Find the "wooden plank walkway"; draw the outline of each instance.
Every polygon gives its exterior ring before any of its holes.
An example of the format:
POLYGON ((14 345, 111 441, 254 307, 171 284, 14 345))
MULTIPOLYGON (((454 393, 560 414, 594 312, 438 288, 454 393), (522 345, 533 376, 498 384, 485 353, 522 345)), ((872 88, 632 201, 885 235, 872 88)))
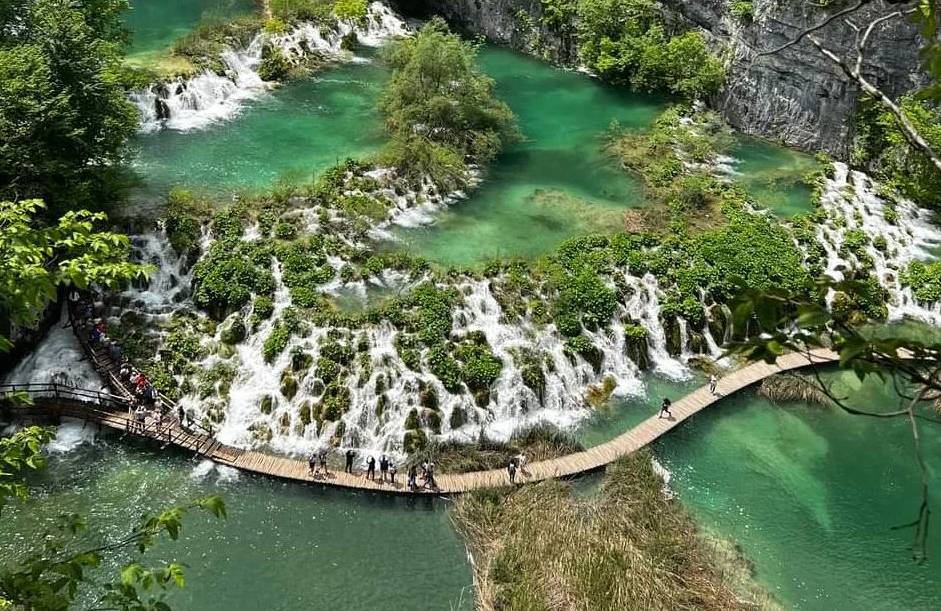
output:
MULTIPOLYGON (((161 425, 150 419, 142 431, 126 408, 132 393, 117 376, 110 359, 84 341, 82 328, 77 328, 76 333, 90 360, 112 389, 110 395, 53 385, 46 385, 34 391, 24 385, 17 388, 34 395, 34 406, 16 409, 27 414, 74 417, 182 449, 246 472, 295 481, 314 483, 343 488, 409 494, 438 494, 457 493, 509 485, 508 475, 504 469, 457 474, 437 474, 438 489, 408 490, 403 480, 392 484, 367 480, 362 473, 332 472, 314 477, 309 471, 306 461, 228 446, 219 442, 204 432, 184 428, 175 416, 172 403, 164 401, 172 416, 165 417, 161 425)), ((780 357, 775 365, 756 363, 745 366, 721 378, 715 396, 704 386, 672 403, 672 418, 651 417, 612 440, 580 452, 558 458, 529 464, 526 470, 517 474, 517 483, 533 482, 594 471, 653 442, 695 414, 736 392, 780 372, 833 362, 839 357, 830 350, 816 350, 807 354, 791 353, 780 357)), ((0 396, 11 387, 0 387, 0 396)), ((400 481, 406 474, 399 472, 400 481)))

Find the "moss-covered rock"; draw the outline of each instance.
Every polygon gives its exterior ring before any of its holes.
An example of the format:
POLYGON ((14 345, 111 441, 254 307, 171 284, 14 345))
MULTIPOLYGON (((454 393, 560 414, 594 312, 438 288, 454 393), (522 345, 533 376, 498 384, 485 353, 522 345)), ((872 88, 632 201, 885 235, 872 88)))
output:
POLYGON ((419 419, 418 410, 413 408, 409 412, 406 417, 404 425, 405 429, 409 430, 416 429, 420 429, 420 424, 419 419))
POLYGON ((244 340, 247 333, 247 328, 241 314, 236 313, 229 316, 220 326, 220 339, 227 344, 234 345, 244 340))
POLYGON ((452 411, 449 418, 449 425, 452 430, 458 429, 464 425, 466 421, 466 417, 464 411, 461 407, 455 407, 452 411))
POLYGON ((310 424, 312 420, 312 412, 311 405, 310 401, 303 401, 299 408, 299 419, 301 423, 305 426, 310 424))
POLYGON ((275 399, 270 395, 262 395, 259 406, 259 410, 262 414, 269 415, 271 414, 275 406, 275 399))
POLYGON ((636 364, 639 369, 644 370, 648 369, 650 365, 649 360, 647 339, 648 335, 647 329, 642 325, 635 323, 630 323, 624 326, 625 338, 625 351, 628 357, 636 364))
POLYGON ((417 429, 415 430, 407 430, 403 436, 403 449, 410 454, 423 450, 427 444, 427 437, 423 430, 417 429))
POLYGON ((422 420, 426 428, 427 428, 436 434, 441 434, 441 416, 439 412, 429 409, 423 410, 422 420))
POLYGON ((285 370, 282 374, 280 384, 280 392, 286 399, 291 400, 296 395, 298 388, 298 384, 297 380, 289 370, 285 370))

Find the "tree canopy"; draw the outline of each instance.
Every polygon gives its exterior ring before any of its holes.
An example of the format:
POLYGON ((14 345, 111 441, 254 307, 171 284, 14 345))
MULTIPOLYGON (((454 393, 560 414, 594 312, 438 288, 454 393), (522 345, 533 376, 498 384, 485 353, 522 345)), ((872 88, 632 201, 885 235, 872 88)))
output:
MULTIPOLYGON (((129 241, 124 235, 96 230, 96 226, 106 220, 105 214, 84 211, 68 212, 55 223, 48 225, 38 225, 34 218, 45 205, 39 200, 24 200, 16 202, 0 202, 0 320, 12 325, 27 326, 35 323, 47 302, 55 298, 60 284, 68 284, 83 288, 92 283, 107 287, 117 287, 122 283, 147 274, 147 268, 128 261, 129 241)), ((10 341, 0 333, 0 352, 10 348, 10 341)))
POLYGON ((387 150, 401 169, 419 174, 448 175, 459 173, 467 156, 480 163, 488 161, 510 140, 516 136, 512 112, 507 105, 494 97, 494 81, 476 68, 476 46, 451 33, 443 20, 436 18, 425 24, 416 36, 392 42, 384 56, 393 72, 380 101, 380 109, 386 119, 386 128, 394 140, 387 150))
POLYGON ((54 212, 106 204, 120 182, 120 163, 124 158, 126 141, 136 130, 138 119, 135 107, 127 99, 120 79, 122 47, 127 37, 118 15, 127 7, 127 0, 90 0, 78 3, 65 0, 11 0, 0 11, 0 125, 0 199, 43 198, 54 212))

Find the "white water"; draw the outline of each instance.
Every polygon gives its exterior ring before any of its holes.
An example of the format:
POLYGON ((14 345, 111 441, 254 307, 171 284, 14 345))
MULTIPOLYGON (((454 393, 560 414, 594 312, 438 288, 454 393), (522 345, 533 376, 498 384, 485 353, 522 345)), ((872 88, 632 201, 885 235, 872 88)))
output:
POLYGON ((154 84, 144 89, 132 92, 129 96, 138 108, 141 116, 141 131, 148 132, 164 129, 185 131, 203 128, 214 122, 231 118, 238 114, 246 101, 260 96, 272 86, 259 76, 258 69, 261 64, 263 47, 269 44, 281 49, 288 61, 296 66, 313 54, 332 61, 351 61, 356 58, 341 49, 343 38, 354 31, 360 43, 375 47, 391 37, 406 35, 409 31, 404 22, 387 6, 379 2, 373 2, 368 8, 365 26, 353 26, 345 22, 339 22, 335 30, 321 28, 309 23, 302 23, 286 34, 259 33, 244 49, 228 49, 219 57, 223 67, 223 75, 207 70, 192 78, 154 84))
MULTIPOLYGON (((457 340, 473 332, 482 332, 505 367, 491 389, 490 403, 485 409, 477 406, 470 392, 450 394, 433 374, 409 370, 399 356, 394 344, 398 331, 386 322, 342 334, 351 347, 365 342, 368 366, 365 370, 356 357, 351 365, 347 383, 352 407, 342 417, 346 429, 339 446, 357 447, 369 452, 400 454, 406 414, 413 408, 419 409, 419 389, 422 385, 435 391, 441 415, 441 437, 469 441, 477 438, 481 430, 494 439, 506 439, 518 428, 545 421, 568 429, 592 414, 584 399, 588 387, 611 375, 617 382, 614 395, 641 396, 646 392, 642 372, 625 354, 624 320, 640 320, 651 329, 649 357, 661 373, 684 380, 690 373, 682 361, 667 355, 665 333, 659 321, 659 290, 652 275, 641 278, 627 277, 636 294, 617 312, 609 330, 587 333, 604 357, 598 373, 583 358, 565 355, 563 339, 552 325, 540 327, 527 321, 509 324, 487 281, 464 279, 455 286, 463 294, 463 302, 452 311, 453 335, 457 340), (513 356, 523 348, 549 359, 553 366, 544 368, 545 390, 542 402, 524 383, 513 356), (453 430, 449 421, 454 410, 463 410, 465 424, 453 430), (375 411, 381 393, 387 397, 387 407, 380 416, 375 411), (385 380, 384 391, 376 393, 378 378, 385 380)), ((318 435, 316 421, 305 427, 300 419, 300 406, 306 402, 315 405, 324 398, 324 384, 317 379, 316 366, 298 375, 298 392, 290 401, 280 393, 282 371, 290 368, 292 349, 302 349, 316 362, 329 329, 313 326, 305 337, 293 337, 284 351, 269 365, 261 357, 262 346, 279 314, 290 304, 290 296, 280 281, 279 271, 275 266, 275 314, 237 348, 237 376, 231 388, 226 416, 216 436, 223 442, 245 447, 268 445, 276 451, 299 455, 330 444, 338 425, 326 421, 318 435), (274 398, 271 414, 263 414, 259 406, 266 395, 274 398), (271 431, 270 443, 256 437, 257 430, 271 431)), ((183 403, 198 414, 205 410, 207 403, 189 395, 183 403)), ((218 357, 209 357, 200 367, 210 367, 218 357)))
POLYGON ((4 377, 3 384, 45 384, 56 383, 94 391, 102 390, 104 383, 93 368, 84 358, 84 354, 70 327, 62 328, 68 318, 63 313, 58 322, 52 326, 46 336, 29 355, 22 359, 18 365, 4 377))
POLYGON ((844 163, 834 163, 834 178, 827 180, 820 203, 829 215, 829 220, 818 227, 818 238, 827 255, 826 273, 836 280, 845 279, 847 270, 858 268, 859 264, 854 255, 841 256, 839 252, 848 230, 861 229, 871 239, 865 250, 874 263, 874 272, 880 283, 889 293, 889 320, 899 320, 906 317, 941 326, 941 303, 918 304, 912 295, 910 288, 902 286, 899 277, 911 261, 933 259, 933 251, 941 242, 941 231, 930 222, 931 213, 906 200, 900 200, 896 207, 898 219, 894 226, 885 220, 886 202, 877 195, 877 185, 863 173, 849 170, 844 163), (874 247, 872 240, 881 235, 885 239, 886 247, 884 252, 874 247))

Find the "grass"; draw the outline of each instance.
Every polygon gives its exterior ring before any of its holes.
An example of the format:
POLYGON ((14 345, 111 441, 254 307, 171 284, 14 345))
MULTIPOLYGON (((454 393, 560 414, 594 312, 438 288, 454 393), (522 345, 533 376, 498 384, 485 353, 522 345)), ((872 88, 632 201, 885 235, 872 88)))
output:
POLYGON ((799 402, 825 407, 829 407, 834 404, 831 400, 815 381, 805 376, 789 373, 787 374, 776 374, 763 380, 759 389, 758 393, 775 403, 799 402))
POLYGON ((760 606, 742 601, 723 577, 704 542, 679 504, 663 495, 663 482, 652 469, 649 451, 641 451, 609 465, 600 494, 587 498, 574 498, 568 485, 553 480, 518 488, 467 494, 458 499, 452 512, 452 521, 468 541, 472 552, 478 609, 482 611, 616 610, 651 609, 752 609, 760 606))
POLYGON ((583 447, 570 436, 551 424, 543 423, 517 431, 508 442, 493 441, 483 436, 474 444, 451 442, 433 442, 423 450, 412 455, 409 462, 416 464, 426 461, 433 462, 439 473, 462 473, 483 470, 505 468, 512 457, 522 453, 532 462, 554 458, 583 450, 583 447))

